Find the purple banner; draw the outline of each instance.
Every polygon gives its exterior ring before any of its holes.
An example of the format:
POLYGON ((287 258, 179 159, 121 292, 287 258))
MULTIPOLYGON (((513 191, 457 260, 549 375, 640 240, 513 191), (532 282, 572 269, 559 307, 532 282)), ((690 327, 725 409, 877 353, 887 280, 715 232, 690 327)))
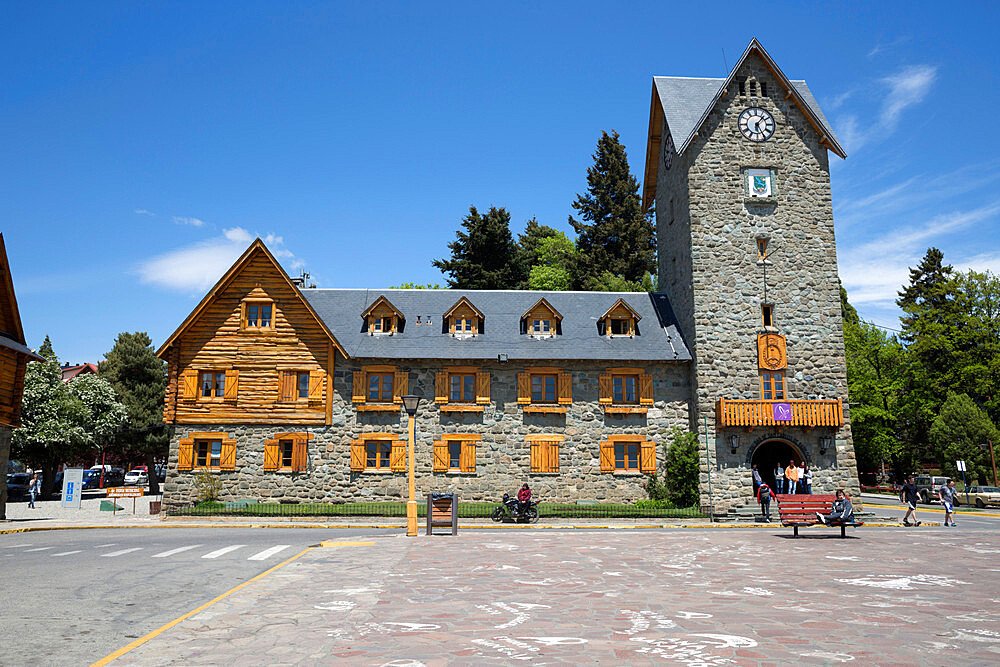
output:
POLYGON ((792 421, 792 408, 790 403, 772 403, 772 413, 774 421, 792 421))

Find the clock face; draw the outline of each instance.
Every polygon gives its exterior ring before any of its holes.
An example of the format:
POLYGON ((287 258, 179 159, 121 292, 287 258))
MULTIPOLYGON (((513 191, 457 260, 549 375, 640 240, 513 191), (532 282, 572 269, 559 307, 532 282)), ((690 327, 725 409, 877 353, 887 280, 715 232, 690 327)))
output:
POLYGON ((775 128, 775 123, 772 115, 767 111, 759 107, 749 107, 742 112, 739 117, 739 127, 742 134, 749 140, 755 142, 764 142, 772 136, 775 128))
POLYGON ((671 136, 668 132, 665 143, 663 161, 665 169, 669 170, 672 164, 672 160, 675 152, 675 147, 671 136))

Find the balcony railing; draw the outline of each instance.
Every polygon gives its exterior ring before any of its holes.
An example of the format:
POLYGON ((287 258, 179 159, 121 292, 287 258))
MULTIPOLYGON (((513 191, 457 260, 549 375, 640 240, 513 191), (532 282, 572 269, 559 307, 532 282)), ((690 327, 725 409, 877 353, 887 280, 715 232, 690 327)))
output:
POLYGON ((717 417, 719 426, 731 427, 789 426, 810 428, 815 427, 831 427, 838 428, 844 425, 843 407, 840 399, 826 400, 733 400, 722 398, 717 402, 717 417))

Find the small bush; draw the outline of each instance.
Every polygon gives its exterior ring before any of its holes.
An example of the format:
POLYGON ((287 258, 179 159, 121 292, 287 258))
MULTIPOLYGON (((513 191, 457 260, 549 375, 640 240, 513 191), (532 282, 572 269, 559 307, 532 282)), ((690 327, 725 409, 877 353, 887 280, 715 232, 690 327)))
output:
POLYGON ((651 499, 647 500, 640 500, 636 502, 636 507, 640 509, 675 509, 671 503, 664 499, 651 499))
POLYGON ((222 484, 217 476, 206 470, 203 470, 195 475, 193 483, 196 497, 200 503, 204 503, 217 501, 222 491, 222 484))
MULTIPOLYGON (((647 480, 643 485, 650 501, 666 501, 668 497, 668 486, 665 477, 662 481, 656 472, 648 476, 647 480)), ((638 501, 641 502, 648 502, 646 501, 638 501)))
POLYGON ((674 428, 671 433, 672 441, 667 451, 667 470, 665 475, 666 497, 675 507, 690 507, 697 506, 700 500, 699 487, 699 462, 698 439, 697 434, 686 432, 678 428, 674 428))

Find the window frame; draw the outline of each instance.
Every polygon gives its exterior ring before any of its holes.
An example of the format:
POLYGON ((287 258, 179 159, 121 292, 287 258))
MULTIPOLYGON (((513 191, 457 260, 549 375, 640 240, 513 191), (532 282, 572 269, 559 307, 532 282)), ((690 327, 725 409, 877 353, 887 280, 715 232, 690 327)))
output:
POLYGON ((762 326, 766 329, 772 329, 776 328, 774 322, 774 311, 773 304, 761 304, 761 308, 762 326))
POLYGON ((530 375, 531 383, 531 405, 557 405, 559 400, 558 383, 558 373, 549 373, 533 373, 530 375), (540 397, 536 397, 536 381, 539 381, 540 397), (551 399, 548 398, 548 380, 551 380, 551 399))
POLYGON ((600 458, 601 472, 608 474, 637 475, 657 472, 657 443, 640 434, 621 434, 619 435, 610 435, 600 443, 600 458), (633 445, 636 449, 636 468, 629 467, 629 451, 633 445), (621 446, 624 466, 618 468, 618 455, 619 445, 621 446))
POLYGON ((193 470, 219 470, 221 466, 222 452, 222 440, 215 438, 211 439, 207 438, 197 438, 194 443, 194 455, 193 470), (218 446, 218 457, 213 456, 216 443, 218 446), (202 459, 202 453, 203 446, 205 449, 205 459, 203 463, 202 459))
POLYGON ((491 385, 491 374, 477 366, 452 366, 443 368, 435 374, 435 402, 441 412, 482 412, 491 401, 490 393, 491 385), (452 397, 452 386, 454 378, 463 378, 461 388, 462 396, 459 400, 452 397), (465 380, 472 377, 472 398, 464 398, 465 380))
POLYGON ((433 472, 452 474, 476 474, 476 468, 477 448, 482 439, 482 434, 462 433, 446 433, 433 443, 433 449, 432 468, 433 472), (452 447, 457 447, 459 456, 459 468, 452 467, 452 447))
POLYGON ((784 370, 760 370, 760 392, 761 400, 772 401, 787 401, 787 388, 784 370), (781 396, 777 395, 780 390, 781 396))
POLYGON ((407 442, 393 432, 372 432, 360 434, 358 438, 351 441, 351 455, 350 468, 352 473, 367 473, 386 474, 406 471, 407 442), (374 447, 375 461, 375 466, 368 466, 370 447, 374 447))
POLYGON ((244 298, 241 302, 240 313, 240 331, 256 333, 266 333, 275 331, 276 306, 274 300, 268 297, 258 297, 257 296, 244 298), (251 306, 258 308, 258 316, 252 325, 249 319, 251 306), (262 322, 264 321, 262 309, 265 307, 269 309, 270 315, 265 326, 262 322))
POLYGON ((558 474, 560 470, 560 455, 565 436, 561 434, 532 434, 524 437, 529 448, 529 471, 533 474, 558 474))
POLYGON ((522 406, 523 413, 558 413, 565 414, 573 401, 572 394, 572 374, 558 367, 529 367, 517 375, 518 404, 522 406), (535 385, 535 378, 545 378, 550 377, 554 378, 554 400, 547 400, 543 392, 541 400, 536 400, 534 391, 535 385))
POLYGON ((365 439, 365 471, 391 471, 392 445, 392 441, 387 439, 365 439), (374 465, 371 464, 374 458, 374 465))
POLYGON ((193 471, 226 472, 235 470, 237 442, 226 432, 190 432, 184 437, 178 438, 177 455, 177 471, 193 471), (203 443, 210 447, 213 442, 220 442, 220 456, 216 465, 211 454, 211 449, 208 450, 208 455, 205 464, 199 463, 199 451, 203 443))
POLYGON ((402 403, 402 395, 408 392, 409 376, 408 372, 400 370, 398 366, 390 365, 364 365, 352 371, 352 401, 357 411, 398 411, 402 403), (385 383, 380 382, 379 400, 369 399, 369 393, 371 385, 370 375, 391 375, 393 384, 390 400, 386 401, 382 399, 384 392, 381 386, 385 383))
POLYGON ((202 369, 198 371, 198 384, 197 399, 206 401, 216 399, 225 399, 225 390, 227 371, 226 369, 202 369), (212 376, 211 383, 213 387, 210 394, 204 395, 205 385, 205 376, 212 376))
POLYGON ((612 405, 639 405, 640 401, 639 386, 639 374, 631 373, 612 373, 612 405), (631 381, 632 385, 633 400, 627 399, 627 381, 631 381), (617 398, 618 388, 616 385, 621 382, 621 390, 622 398, 617 398))
POLYGON ((392 403, 395 392, 395 373, 391 371, 369 371, 365 373, 366 397, 366 403, 373 404, 385 404, 392 403), (378 378, 377 383, 376 397, 372 398, 372 378, 378 378), (387 391, 385 379, 388 378, 389 384, 387 391), (388 394, 388 398, 384 397, 388 394))

